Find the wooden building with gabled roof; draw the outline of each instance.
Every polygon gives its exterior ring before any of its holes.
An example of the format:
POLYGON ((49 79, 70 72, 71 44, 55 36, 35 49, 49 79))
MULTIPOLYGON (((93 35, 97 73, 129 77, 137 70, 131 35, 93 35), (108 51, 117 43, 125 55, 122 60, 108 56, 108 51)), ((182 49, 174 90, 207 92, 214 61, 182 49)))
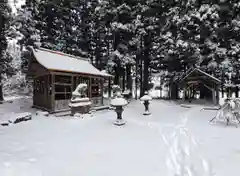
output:
POLYGON ((211 101, 215 104, 218 104, 219 102, 219 91, 221 83, 221 81, 213 76, 205 72, 198 68, 191 68, 178 80, 178 84, 179 84, 182 89, 183 87, 184 93, 184 98, 191 98, 194 93, 194 92, 199 91, 200 93, 200 99, 206 99, 211 101))
POLYGON ((56 112, 68 110, 70 109, 68 105, 71 98, 71 95, 79 83, 86 83, 88 87, 87 93, 92 102, 92 106, 103 106, 103 87, 104 79, 111 77, 111 75, 102 72, 96 68, 85 58, 81 58, 71 55, 60 52, 47 49, 43 48, 31 48, 31 55, 29 59, 28 71, 27 76, 33 79, 33 107, 39 108, 51 112, 56 112))

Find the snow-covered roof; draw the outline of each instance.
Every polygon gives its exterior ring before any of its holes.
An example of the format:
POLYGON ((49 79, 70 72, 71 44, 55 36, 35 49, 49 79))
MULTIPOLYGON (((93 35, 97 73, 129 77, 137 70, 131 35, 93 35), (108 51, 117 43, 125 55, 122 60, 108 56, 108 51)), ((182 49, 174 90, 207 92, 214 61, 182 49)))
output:
POLYGON ((44 67, 49 70, 58 71, 71 72, 76 73, 80 73, 94 75, 108 77, 112 75, 102 72, 89 63, 87 59, 75 56, 60 52, 47 49, 43 48, 32 48, 33 54, 37 61, 44 67))
POLYGON ((191 70, 193 71, 188 71, 187 70, 188 74, 180 79, 180 81, 181 81, 185 80, 188 76, 195 72, 199 72, 204 75, 208 77, 218 83, 221 83, 221 81, 213 76, 203 71, 198 68, 194 68, 194 69, 191 70))

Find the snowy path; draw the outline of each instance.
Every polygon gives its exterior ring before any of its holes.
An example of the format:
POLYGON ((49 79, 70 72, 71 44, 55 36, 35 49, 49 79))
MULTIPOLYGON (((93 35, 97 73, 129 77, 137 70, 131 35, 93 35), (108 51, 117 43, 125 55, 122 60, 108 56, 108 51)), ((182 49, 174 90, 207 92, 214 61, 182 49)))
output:
POLYGON ((98 117, 90 120, 77 120, 73 119, 69 120, 64 119, 36 119, 30 122, 9 127, 10 128, 1 129, 0 134, 1 145, 0 148, 0 176, 14 175, 34 176, 43 175, 49 176, 56 175, 61 176, 72 175, 88 175, 92 176, 99 175, 147 175, 151 172, 151 175, 158 175, 163 172, 164 168, 164 158, 162 150, 163 146, 158 141, 158 135, 146 128, 142 128, 130 122, 126 127, 119 128, 112 125, 112 121, 116 118, 112 112, 101 112, 98 117))
MULTIPOLYGON (((180 123, 182 115, 190 111, 174 104, 157 100, 152 103, 150 109, 153 115, 147 116, 142 116, 143 105, 138 102, 132 102, 124 111, 123 118, 127 121, 127 125, 123 127, 117 127, 112 124, 116 117, 115 113, 111 111, 105 111, 97 112, 93 118, 83 119, 44 117, 36 117, 31 121, 4 128, 0 128, 0 176, 51 176, 55 175, 60 176, 77 176, 81 175, 94 176, 104 175, 107 176, 131 176, 135 175, 142 176, 155 176, 159 175, 168 176, 167 168, 165 163, 168 150, 164 144, 157 128, 159 127, 169 134, 173 131, 173 127, 180 123)), ((219 125, 211 125, 207 123, 214 115, 215 111, 195 111, 189 115, 189 120, 187 126, 200 144, 202 155, 209 160, 218 176, 238 176, 238 166, 240 162, 240 141, 237 140, 240 134, 240 128, 230 127, 226 127, 219 125)))

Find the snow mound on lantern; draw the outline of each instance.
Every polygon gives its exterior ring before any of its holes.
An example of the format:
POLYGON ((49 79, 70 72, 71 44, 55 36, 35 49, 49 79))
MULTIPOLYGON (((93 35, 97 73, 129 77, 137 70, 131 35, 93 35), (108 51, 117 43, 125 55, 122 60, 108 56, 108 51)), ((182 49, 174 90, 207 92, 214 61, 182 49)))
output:
POLYGON ((152 100, 152 97, 148 95, 145 95, 139 99, 142 101, 148 101, 152 100))
POLYGON ((111 101, 111 105, 114 106, 124 106, 128 104, 128 102, 123 98, 115 98, 111 101))

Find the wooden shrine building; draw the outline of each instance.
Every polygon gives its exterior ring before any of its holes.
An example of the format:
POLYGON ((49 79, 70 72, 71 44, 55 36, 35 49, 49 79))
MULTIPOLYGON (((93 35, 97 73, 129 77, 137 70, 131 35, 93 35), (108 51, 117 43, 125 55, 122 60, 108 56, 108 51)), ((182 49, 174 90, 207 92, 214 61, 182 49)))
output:
POLYGON ((100 71, 92 65, 85 59, 63 53, 50 50, 42 48, 32 48, 30 59, 29 57, 28 73, 27 75, 33 79, 33 107, 39 108, 51 112, 55 112, 62 111, 70 109, 68 105, 71 98, 71 95, 79 83, 85 83, 89 86, 87 92, 88 96, 92 102, 92 106, 103 106, 103 84, 105 78, 109 78, 111 75, 104 73, 100 71))
POLYGON ((183 99, 192 99, 196 98, 195 96, 199 91, 199 95, 200 93, 199 99, 204 99, 214 104, 218 104, 219 102, 219 90, 221 83, 221 81, 213 76, 205 72, 198 68, 194 68, 189 70, 188 69, 187 74, 185 74, 181 79, 180 77, 179 84, 180 86, 183 90, 183 99))

